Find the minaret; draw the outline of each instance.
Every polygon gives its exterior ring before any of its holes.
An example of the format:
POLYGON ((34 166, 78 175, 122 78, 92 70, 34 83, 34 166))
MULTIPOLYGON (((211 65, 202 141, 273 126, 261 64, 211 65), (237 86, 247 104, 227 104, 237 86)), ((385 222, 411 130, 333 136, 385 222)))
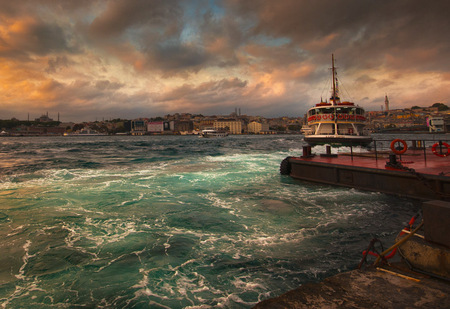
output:
POLYGON ((388 112, 389 112, 389 100, 387 94, 385 96, 385 111, 388 112))

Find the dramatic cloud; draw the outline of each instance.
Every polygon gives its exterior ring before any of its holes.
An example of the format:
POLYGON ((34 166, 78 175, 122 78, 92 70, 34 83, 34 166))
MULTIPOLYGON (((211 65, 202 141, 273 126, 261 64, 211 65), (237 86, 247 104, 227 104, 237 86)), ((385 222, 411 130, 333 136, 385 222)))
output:
POLYGON ((278 1, 200 0, 194 1, 160 0, 58 1, 46 0, 0 1, 0 118, 26 118, 29 113, 33 119, 47 112, 55 118, 59 111, 62 121, 77 121, 119 117, 124 118, 151 117, 178 112, 213 114, 230 114, 237 106, 246 114, 266 116, 302 116, 308 108, 319 100, 329 96, 329 70, 332 52, 334 53, 344 96, 369 110, 380 110, 385 94, 389 95, 392 108, 428 106, 436 102, 449 104, 450 84, 449 41, 446 37, 450 31, 450 2, 445 0, 428 1, 416 0, 375 1, 369 0, 282 0, 278 1))

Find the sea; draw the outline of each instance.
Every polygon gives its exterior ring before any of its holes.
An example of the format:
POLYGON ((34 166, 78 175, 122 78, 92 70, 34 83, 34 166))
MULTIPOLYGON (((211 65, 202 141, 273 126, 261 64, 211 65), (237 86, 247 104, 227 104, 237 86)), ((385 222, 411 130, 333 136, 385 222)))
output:
MULTIPOLYGON (((310 282, 318 282, 330 276, 355 269, 372 238, 379 238, 386 248, 393 244, 395 237, 421 206, 419 201, 378 193, 295 180, 279 173, 280 162, 287 156, 300 156, 304 145, 301 135, 244 135, 208 139, 195 136, 112 136, 0 137, 0 308, 250 308, 260 301, 277 296, 310 282)), ((325 153, 325 147, 313 147, 313 153, 325 153)), ((350 151, 344 148, 335 151, 350 151)), ((356 152, 366 149, 352 149, 356 152)))

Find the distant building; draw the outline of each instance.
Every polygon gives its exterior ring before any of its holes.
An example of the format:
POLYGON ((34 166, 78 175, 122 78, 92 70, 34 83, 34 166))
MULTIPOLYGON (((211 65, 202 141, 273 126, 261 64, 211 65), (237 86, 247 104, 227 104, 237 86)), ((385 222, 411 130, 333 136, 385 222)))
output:
POLYGON ((214 129, 219 130, 224 130, 230 132, 230 134, 242 134, 243 130, 243 124, 241 121, 227 120, 216 120, 214 123, 214 129))
POLYGON ((178 121, 174 123, 176 124, 175 125, 174 130, 176 132, 192 132, 194 129, 193 122, 191 121, 178 121))
POLYGON ((35 126, 31 126, 26 128, 26 132, 23 133, 26 135, 62 135, 66 132, 64 127, 43 127, 35 126))
POLYGON ((147 131, 150 133, 162 133, 164 130, 164 122, 162 121, 158 121, 156 122, 149 122, 147 125, 147 131))
POLYGON ((257 121, 253 121, 248 124, 248 133, 252 133, 256 134, 267 133, 269 130, 269 124, 265 123, 255 122, 257 121))
POLYGON ((167 133, 168 132, 173 132, 175 128, 175 122, 173 121, 164 121, 163 124, 163 131, 167 133))
POLYGON ((133 120, 131 123, 131 134, 134 135, 143 135, 145 134, 147 130, 146 121, 144 120, 133 120))
POLYGON ((445 132, 445 125, 444 118, 439 116, 435 116, 427 118, 427 125, 429 128, 429 132, 445 132))
POLYGON ((206 119, 208 120, 202 120, 198 121, 194 129, 203 130, 207 128, 214 127, 214 120, 206 119))
POLYGON ((147 125, 147 131, 150 133, 169 133, 174 131, 175 123, 174 121, 157 121, 155 122, 149 122, 147 125))
POLYGON ((54 120, 51 118, 49 118, 48 113, 46 114, 44 114, 40 117, 35 119, 36 122, 51 122, 54 120))
POLYGON ((385 97, 385 111, 388 112, 389 112, 390 108, 389 110, 389 100, 387 94, 385 97))

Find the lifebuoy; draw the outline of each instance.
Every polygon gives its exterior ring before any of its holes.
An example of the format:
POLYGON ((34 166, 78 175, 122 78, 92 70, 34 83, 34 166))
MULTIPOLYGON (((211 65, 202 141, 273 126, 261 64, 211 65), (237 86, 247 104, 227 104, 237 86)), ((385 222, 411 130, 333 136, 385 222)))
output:
POLYGON ((343 114, 339 114, 338 117, 341 121, 344 117, 344 115, 343 114))
POLYGON ((436 143, 432 146, 432 150, 433 154, 434 154, 440 157, 446 157, 450 155, 450 145, 444 142, 440 143, 436 143), (447 150, 447 152, 445 153, 442 152, 441 149, 437 150, 437 147, 441 144, 443 146, 445 146, 447 150))
POLYGON ((347 114, 344 116, 347 121, 349 119, 349 115, 347 114))
POLYGON ((317 120, 320 120, 321 118, 321 116, 319 115, 317 115, 317 120))
POLYGON ((391 149, 395 154, 400 155, 406 152, 408 147, 407 148, 407 144, 404 140, 400 139, 395 139, 391 142, 390 147, 391 149), (401 143, 403 146, 403 148, 399 150, 396 149, 395 146, 396 143, 401 143))

